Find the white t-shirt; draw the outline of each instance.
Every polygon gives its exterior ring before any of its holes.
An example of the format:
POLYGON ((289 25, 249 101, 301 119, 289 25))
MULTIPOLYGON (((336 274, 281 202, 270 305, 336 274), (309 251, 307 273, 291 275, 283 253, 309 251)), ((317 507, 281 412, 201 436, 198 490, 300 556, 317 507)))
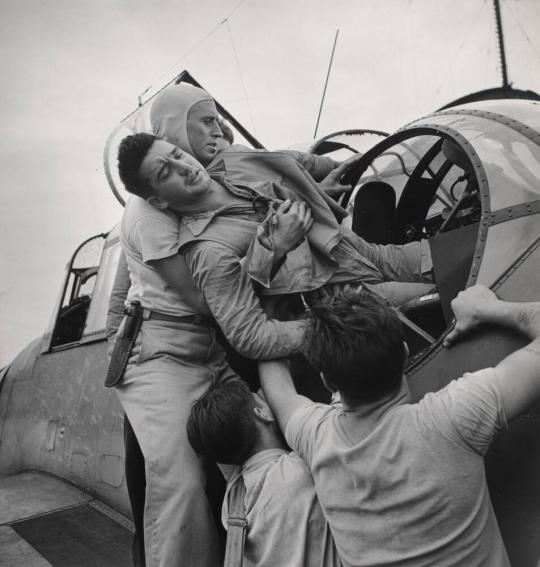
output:
POLYGON ((179 293, 166 284, 149 262, 170 257, 178 253, 179 222, 175 215, 166 211, 160 211, 137 196, 130 196, 126 204, 120 226, 120 241, 126 256, 128 268, 132 284, 128 293, 128 301, 139 300, 143 307, 174 316, 192 315, 196 312, 187 304, 179 293))
POLYGON ((354 419, 354 412, 346 414, 340 406, 312 404, 295 411, 287 424, 286 438, 291 447, 306 461, 312 473, 321 505, 328 521, 344 566, 462 566, 508 567, 509 562, 490 501, 485 475, 483 457, 496 432, 507 425, 494 375, 494 368, 466 375, 438 392, 427 394, 418 404, 410 404, 407 387, 403 387, 401 395, 372 429, 361 434, 361 417, 354 419))
POLYGON ((327 524, 317 500, 312 477, 306 465, 299 456, 281 449, 270 449, 259 452, 246 461, 241 469, 236 467, 229 481, 224 501, 222 518, 225 528, 228 515, 228 501, 231 488, 242 476, 246 487, 244 502, 246 508, 247 532, 243 567, 342 567, 327 524))

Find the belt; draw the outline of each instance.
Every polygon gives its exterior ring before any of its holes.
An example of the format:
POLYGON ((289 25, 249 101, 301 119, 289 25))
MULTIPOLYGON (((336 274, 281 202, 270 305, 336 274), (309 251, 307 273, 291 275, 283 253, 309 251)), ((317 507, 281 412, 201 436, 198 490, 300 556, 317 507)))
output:
POLYGON ((197 314, 193 315, 178 316, 170 315, 144 308, 142 311, 142 318, 144 321, 151 320, 179 323, 202 324, 209 326, 214 326, 215 322, 212 318, 197 314))

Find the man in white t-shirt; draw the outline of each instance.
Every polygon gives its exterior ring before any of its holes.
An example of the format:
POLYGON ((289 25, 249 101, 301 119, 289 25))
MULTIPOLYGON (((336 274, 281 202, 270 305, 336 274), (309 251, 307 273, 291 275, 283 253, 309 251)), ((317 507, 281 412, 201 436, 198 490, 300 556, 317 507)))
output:
POLYGON ((484 286, 474 286, 459 294, 452 304, 458 322, 444 342, 448 345, 480 323, 502 324, 522 332, 532 343, 505 358, 499 365, 468 374, 412 405, 403 372, 407 351, 396 314, 374 297, 363 294, 343 294, 318 303, 311 311, 306 351, 313 365, 320 370, 329 389, 339 392, 343 405, 318 405, 296 394, 284 361, 260 362, 261 385, 290 446, 307 462, 312 473, 318 495, 344 566, 400 565, 421 566, 509 566, 509 562, 489 497, 483 458, 496 432, 540 400, 540 303, 512 303, 499 300, 484 286))
POLYGON ((244 504, 247 527, 243 566, 248 567, 342 567, 326 521, 318 502, 312 477, 306 464, 298 455, 286 450, 275 419, 267 403, 261 396, 251 393, 247 384, 239 379, 232 379, 215 385, 193 404, 187 424, 188 439, 196 453, 218 463, 235 466, 232 470, 223 468, 223 472, 229 477, 223 508, 223 523, 226 528, 230 512, 234 507, 232 500, 239 484, 243 482, 245 486, 244 504))
MULTIPOLYGON (((127 298, 128 302, 138 301, 143 309, 144 319, 121 382, 117 383, 116 390, 140 446, 145 461, 144 536, 145 560, 148 567, 186 566, 213 567, 220 562, 217 534, 205 492, 206 481, 204 468, 187 441, 185 426, 191 403, 206 391, 211 384, 233 374, 217 341, 215 324, 203 314, 209 313, 205 300, 195 285, 183 258, 179 254, 179 221, 171 212, 159 210, 146 200, 155 194, 141 187, 126 203, 121 223, 120 238, 125 255, 131 284, 127 298)), ((253 356, 262 357, 286 356, 300 349, 304 323, 275 321, 262 316, 262 309, 260 334, 267 339, 263 344, 249 341, 253 356)), ((185 123, 186 133, 195 148, 216 151, 215 146, 222 136, 213 102, 185 123)), ((310 215, 308 210, 299 219, 296 213, 281 208, 276 225, 280 252, 286 253, 290 245, 305 234, 310 215)), ((115 295, 112 310, 125 298, 115 295)), ((121 179, 126 182, 126 171, 119 171, 121 179)))
MULTIPOLYGON (((202 462, 191 449, 187 440, 185 426, 191 403, 203 394, 214 383, 234 375, 226 361, 224 352, 217 342, 215 326, 210 319, 200 314, 207 310, 201 295, 197 304, 198 293, 189 274, 178 260, 178 221, 172 214, 164 213, 138 197, 128 199, 121 222, 120 239, 126 258, 132 284, 128 294, 128 301, 139 301, 144 309, 142 326, 134 345, 122 380, 116 387, 117 394, 133 428, 145 459, 146 473, 146 494, 144 516, 144 536, 146 563, 149 567, 165 567, 177 565, 197 567, 213 567, 220 563, 217 534, 205 492, 205 474, 202 462)), ((270 339, 261 356, 287 356, 300 347, 304 322, 282 322, 264 319, 265 332, 270 339)))

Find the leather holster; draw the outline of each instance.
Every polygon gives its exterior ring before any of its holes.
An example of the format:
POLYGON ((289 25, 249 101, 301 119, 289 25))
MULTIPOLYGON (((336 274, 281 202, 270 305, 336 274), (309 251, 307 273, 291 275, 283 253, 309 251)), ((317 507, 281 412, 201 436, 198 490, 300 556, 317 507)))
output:
POLYGON ((106 388, 115 386, 121 382, 129 358, 143 319, 143 311, 139 301, 134 301, 126 310, 126 315, 123 327, 116 337, 104 384, 106 388))

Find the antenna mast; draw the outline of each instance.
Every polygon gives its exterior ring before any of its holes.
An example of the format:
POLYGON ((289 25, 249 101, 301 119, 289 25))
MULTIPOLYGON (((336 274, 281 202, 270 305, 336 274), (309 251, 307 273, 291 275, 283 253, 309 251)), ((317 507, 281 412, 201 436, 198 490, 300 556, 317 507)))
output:
POLYGON ((497 34, 499 47, 499 51, 501 63, 501 68, 503 83, 503 88, 510 88, 511 86, 508 81, 505 51, 500 8, 499 0, 493 0, 495 12, 497 28, 497 34))
POLYGON ((335 50, 339 32, 339 28, 336 32, 332 51, 328 70, 324 88, 320 107, 314 134, 314 138, 316 138, 320 119, 322 111, 324 100, 331 69, 335 50))

